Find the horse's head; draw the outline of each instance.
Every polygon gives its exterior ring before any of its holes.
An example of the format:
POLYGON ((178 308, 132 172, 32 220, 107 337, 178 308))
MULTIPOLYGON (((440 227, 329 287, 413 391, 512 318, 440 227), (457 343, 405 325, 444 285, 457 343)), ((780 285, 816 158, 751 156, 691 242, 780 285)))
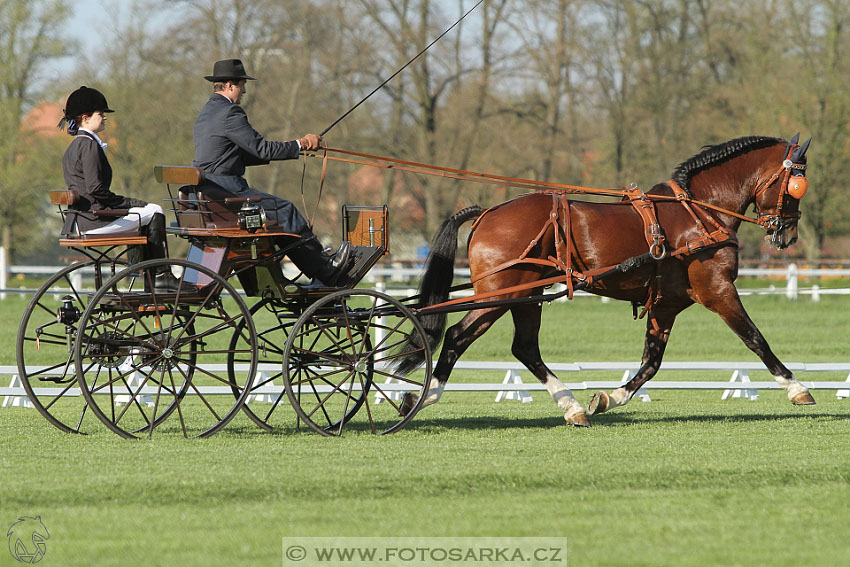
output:
POLYGON ((800 200, 807 192, 806 167, 806 153, 812 138, 798 146, 799 133, 788 142, 785 151, 785 158, 780 169, 759 185, 755 190, 754 203, 758 217, 757 222, 764 227, 772 245, 781 250, 789 247, 798 240, 798 221, 801 215, 799 211, 800 200))

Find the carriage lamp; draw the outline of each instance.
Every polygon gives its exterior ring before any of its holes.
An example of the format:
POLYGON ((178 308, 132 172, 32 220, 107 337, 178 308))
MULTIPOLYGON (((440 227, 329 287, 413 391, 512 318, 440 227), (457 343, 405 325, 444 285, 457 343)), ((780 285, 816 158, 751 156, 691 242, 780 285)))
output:
POLYGON ((62 323, 68 326, 71 326, 79 320, 81 313, 73 303, 74 299, 71 295, 65 295, 62 299, 62 306, 59 307, 57 314, 57 322, 62 323))
POLYGON ((238 223, 241 229, 246 230, 252 233, 265 226, 266 222, 266 218, 265 211, 255 203, 250 201, 246 201, 238 212, 237 217, 238 223))
MULTIPOLYGON (((59 307, 56 318, 57 322, 65 325, 66 345, 68 352, 71 352, 72 345, 75 334, 75 329, 74 325, 80 318, 81 312, 73 303, 75 298, 69 294, 62 297, 62 305, 59 307)), ((36 344, 37 351, 39 348, 39 334, 37 331, 36 344)))

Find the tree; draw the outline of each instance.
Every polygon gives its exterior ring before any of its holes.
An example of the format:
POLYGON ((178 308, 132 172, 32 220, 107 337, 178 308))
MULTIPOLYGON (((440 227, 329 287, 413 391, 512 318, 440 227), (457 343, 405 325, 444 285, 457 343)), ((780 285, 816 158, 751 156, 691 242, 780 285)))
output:
POLYGON ((847 135, 847 128, 850 121, 850 96, 847 92, 845 79, 850 73, 850 35, 847 28, 850 23, 850 5, 842 1, 813 1, 810 6, 801 6, 794 2, 787 2, 788 24, 804 32, 792 35, 789 39, 793 45, 780 93, 783 106, 794 122, 801 123, 813 138, 813 146, 809 181, 811 189, 801 204, 804 214, 801 220, 802 243, 809 258, 819 258, 827 236, 846 234, 850 229, 850 206, 847 201, 844 181, 850 174, 850 146, 847 135))
POLYGON ((61 179, 61 171, 56 168, 34 167, 40 154, 32 152, 35 147, 21 130, 23 117, 38 98, 40 89, 39 76, 44 64, 51 59, 67 55, 72 44, 61 37, 60 28, 69 15, 68 7, 64 1, 0 0, 0 133, 0 240, 0 244, 8 249, 10 258, 14 259, 20 243, 35 229, 31 219, 38 217, 45 203, 34 195, 33 190, 45 187, 57 187, 61 179))

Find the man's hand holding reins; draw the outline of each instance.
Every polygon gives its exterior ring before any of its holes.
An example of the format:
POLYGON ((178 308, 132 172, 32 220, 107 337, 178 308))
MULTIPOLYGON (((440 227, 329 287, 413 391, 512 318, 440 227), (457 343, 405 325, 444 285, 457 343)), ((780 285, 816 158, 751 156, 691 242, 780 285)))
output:
POLYGON ((320 148, 322 139, 321 136, 314 134, 307 134, 299 139, 300 146, 302 151, 312 151, 316 150, 320 148))

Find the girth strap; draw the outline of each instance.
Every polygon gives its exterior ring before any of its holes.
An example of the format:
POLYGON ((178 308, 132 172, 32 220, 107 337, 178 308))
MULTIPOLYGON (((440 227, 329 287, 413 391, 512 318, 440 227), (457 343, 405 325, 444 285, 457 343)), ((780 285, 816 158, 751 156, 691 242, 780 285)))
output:
POLYGON ((624 187, 624 191, 630 202, 640 216, 644 224, 644 235, 649 247, 649 253, 654 260, 662 260, 666 255, 665 236, 657 219, 656 213, 655 202, 647 197, 643 191, 636 187, 629 189, 624 187))

